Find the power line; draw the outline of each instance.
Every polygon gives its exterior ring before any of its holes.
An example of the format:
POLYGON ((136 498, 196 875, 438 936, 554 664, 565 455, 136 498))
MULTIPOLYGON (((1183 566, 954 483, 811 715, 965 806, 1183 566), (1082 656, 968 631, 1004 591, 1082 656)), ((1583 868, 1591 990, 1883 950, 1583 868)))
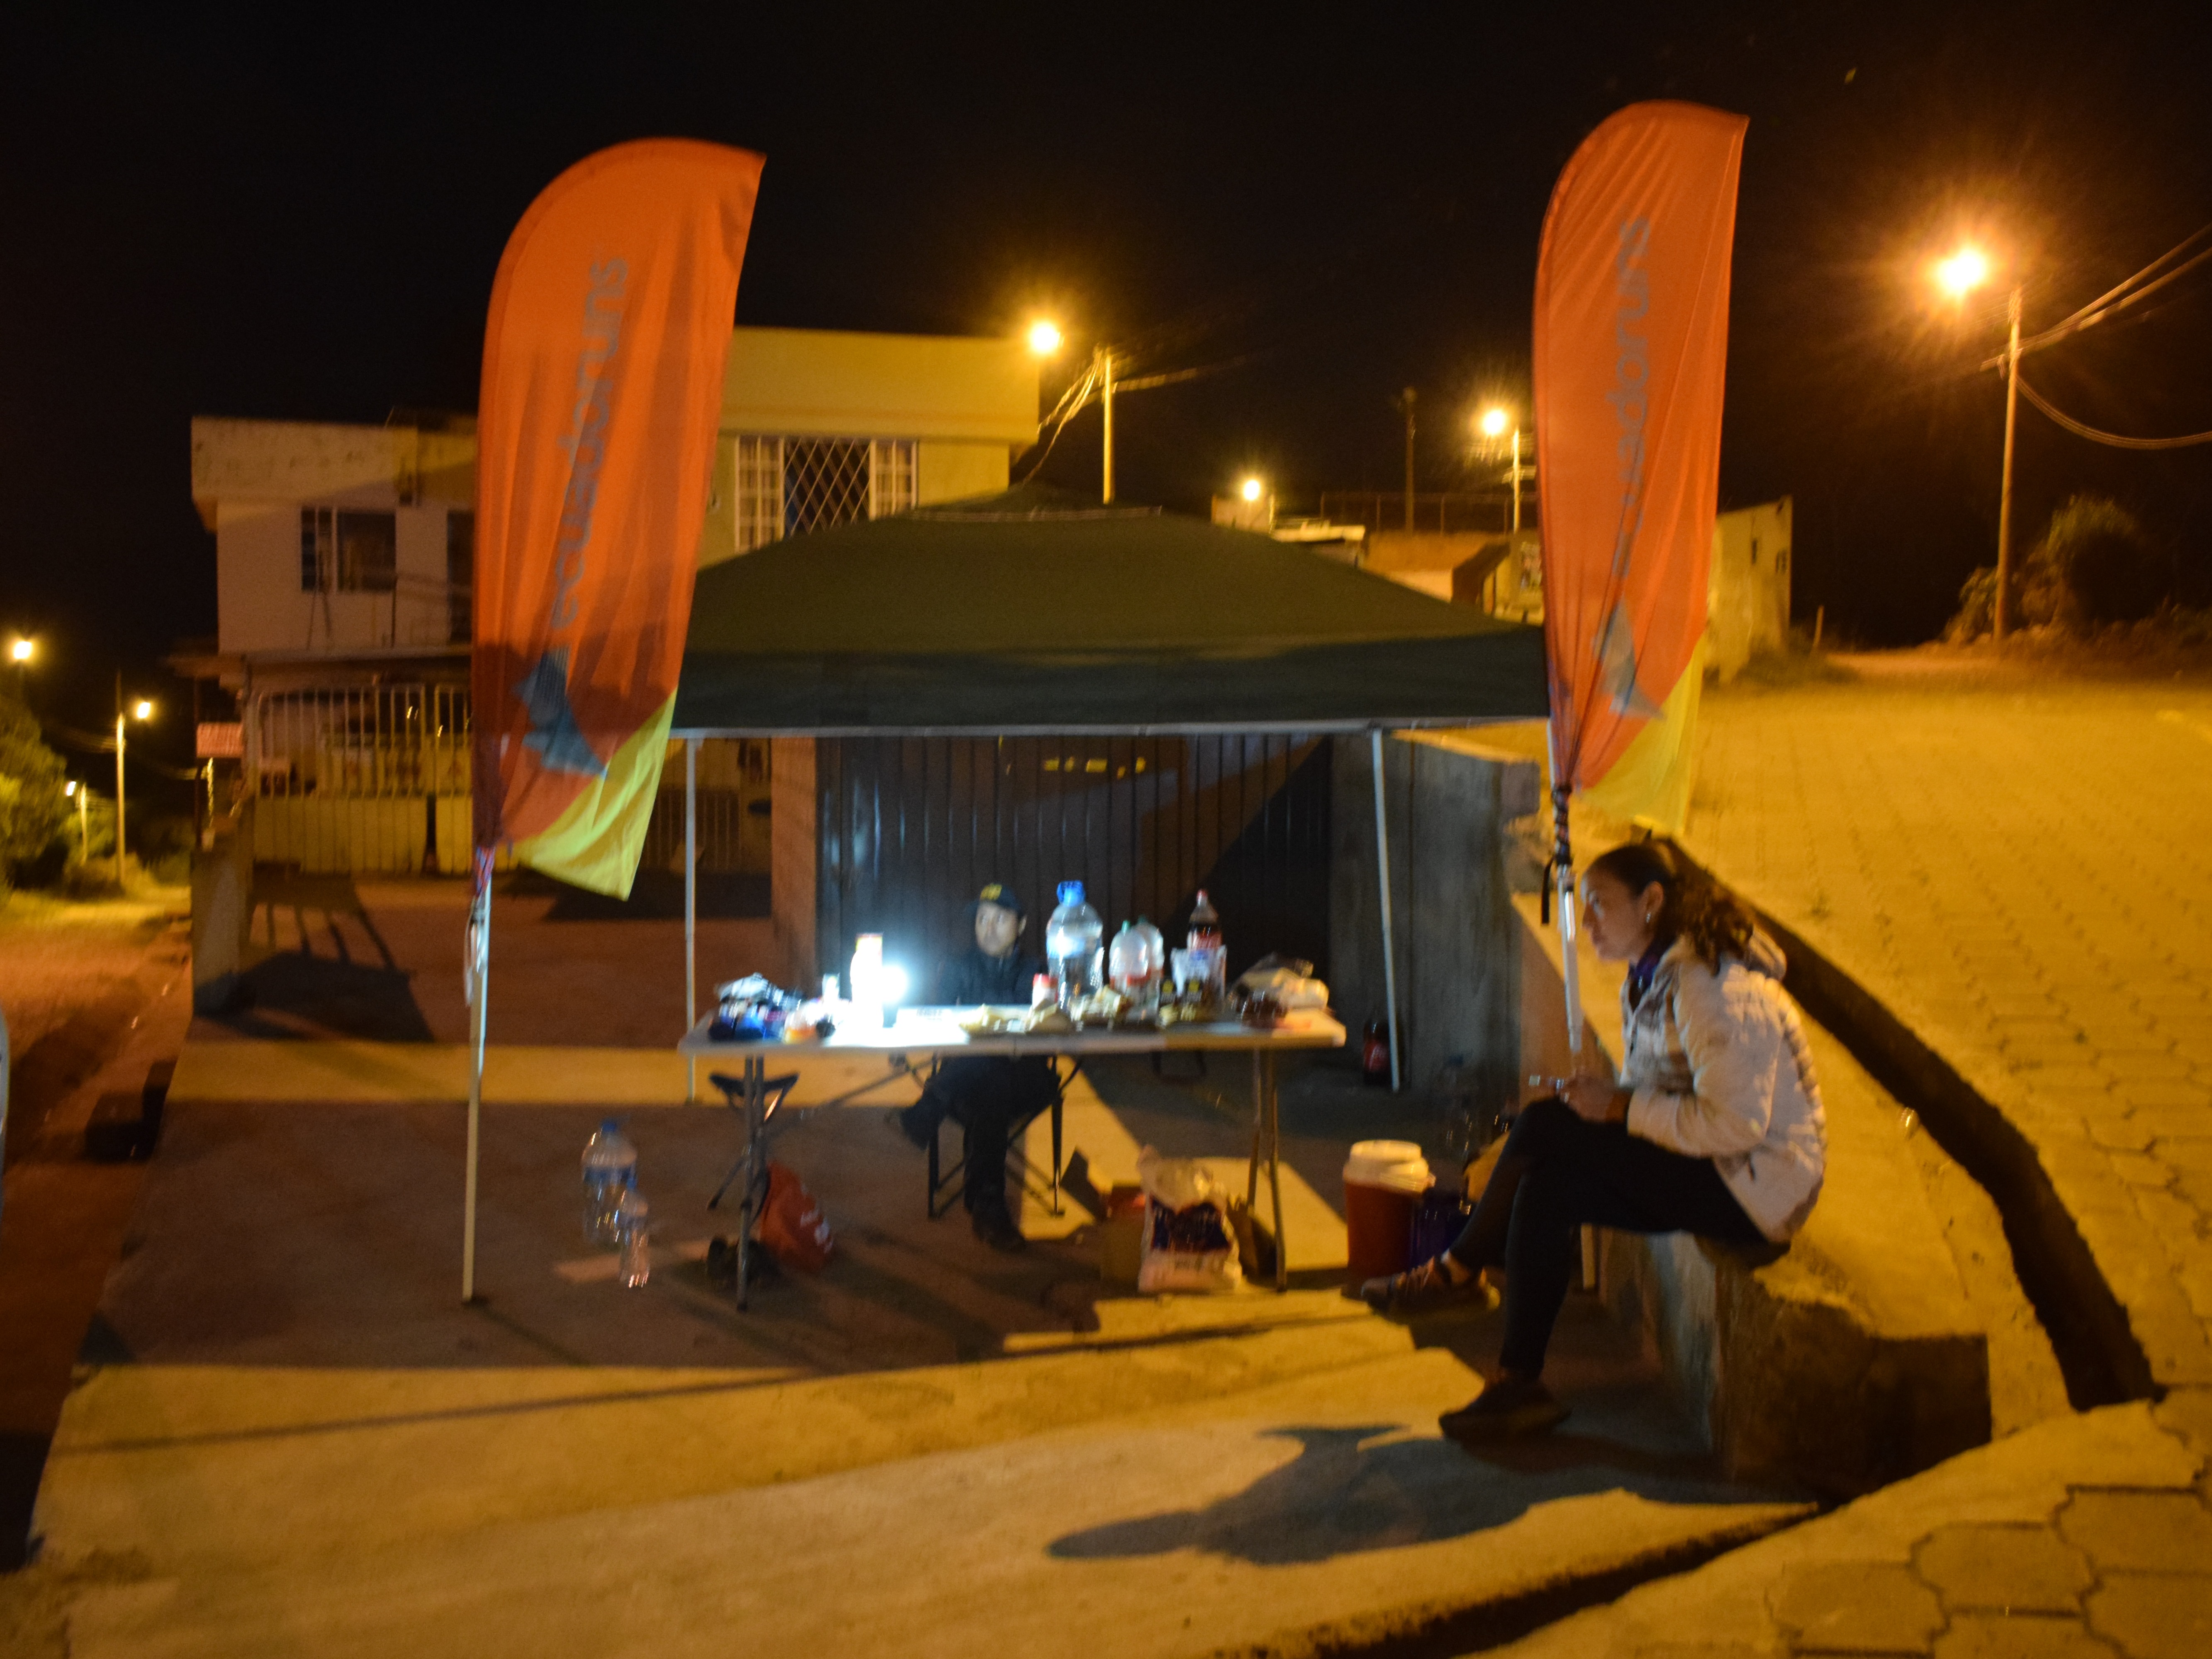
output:
POLYGON ((2022 375, 2016 380, 2021 392, 2042 412, 2063 428, 2089 441, 2119 448, 2140 451, 2166 450, 2212 442, 2212 430, 2173 438, 2146 439, 2113 434, 2087 426, 2058 410, 2033 389, 2022 375))

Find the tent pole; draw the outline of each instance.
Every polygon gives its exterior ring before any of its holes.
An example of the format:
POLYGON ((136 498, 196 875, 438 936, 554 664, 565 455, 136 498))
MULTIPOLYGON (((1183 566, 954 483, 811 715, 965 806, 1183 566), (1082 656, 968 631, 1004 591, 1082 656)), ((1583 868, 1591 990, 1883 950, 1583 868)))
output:
MULTIPOLYGON (((684 927, 686 963, 684 1030, 688 1035, 697 1017, 696 979, 697 766, 701 739, 695 735, 685 738, 685 773, 684 927)), ((687 1058, 687 1103, 697 1100, 696 1058, 687 1058)))
POLYGON ((1402 1087, 1393 913, 1385 799, 1383 734, 1378 727, 1370 732, 1377 852, 1376 865, 1378 880, 1386 998, 1386 1034, 1390 1060, 1391 1086, 1394 1093, 1402 1087))
POLYGON ((1547 742, 1555 814, 1554 873, 1557 921, 1562 948, 1562 971, 1569 1054, 1575 1061, 1581 1058, 1584 1022, 1579 989, 1578 939, 1575 908, 1575 888, 1570 826, 1571 783, 1561 779, 1556 738, 1553 728, 1547 726, 1547 742))
POLYGON ((491 890, 489 854, 478 848, 475 859, 477 889, 472 902, 468 939, 468 978, 473 1006, 471 1059, 468 1100, 465 1183, 462 1299, 465 1304, 475 1302, 480 1128, 488 1017, 488 974, 491 890))

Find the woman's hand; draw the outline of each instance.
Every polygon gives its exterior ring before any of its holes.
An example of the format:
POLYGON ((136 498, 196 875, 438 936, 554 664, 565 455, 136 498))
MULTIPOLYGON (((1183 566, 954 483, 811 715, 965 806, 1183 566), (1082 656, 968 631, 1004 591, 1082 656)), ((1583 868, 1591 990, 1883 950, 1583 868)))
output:
POLYGON ((1620 1087, 1613 1078, 1593 1074, 1580 1074, 1568 1080, 1561 1093, 1569 1106, 1580 1117, 1591 1122, 1625 1121, 1632 1096, 1631 1091, 1620 1087))

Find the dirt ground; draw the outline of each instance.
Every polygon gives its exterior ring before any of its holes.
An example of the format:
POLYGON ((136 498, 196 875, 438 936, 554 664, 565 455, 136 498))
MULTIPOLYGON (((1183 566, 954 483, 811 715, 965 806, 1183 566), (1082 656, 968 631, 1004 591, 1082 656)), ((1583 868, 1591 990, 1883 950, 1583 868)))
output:
POLYGON ((32 1499, 79 1348, 110 1269, 119 1255, 143 1177, 143 1165, 89 1164, 80 1156, 84 1121, 103 1092, 141 1090, 150 1065, 179 1051, 189 1012, 188 943, 182 890, 157 889, 127 902, 75 904, 18 893, 0 905, 0 1007, 9 1021, 12 1060, 7 1130, 4 1207, 0 1213, 0 1571, 18 1565, 32 1499))

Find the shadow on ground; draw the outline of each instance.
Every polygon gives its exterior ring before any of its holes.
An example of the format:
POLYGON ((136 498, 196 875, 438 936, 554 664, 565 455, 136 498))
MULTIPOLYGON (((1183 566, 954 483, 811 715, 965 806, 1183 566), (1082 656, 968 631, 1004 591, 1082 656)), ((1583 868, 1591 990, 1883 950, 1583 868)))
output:
POLYGON ((1299 1455, 1237 1493, 1197 1508, 1117 1522, 1062 1536, 1048 1547, 1060 1559, 1092 1560, 1156 1556, 1187 1550, 1270 1566, 1309 1564, 1358 1553, 1458 1538, 1504 1526, 1542 1504, 1626 1487, 1644 1496, 1674 1503, 1730 1503, 1751 1495, 1711 1479, 1705 1463, 1686 1455, 1653 1455, 1608 1439, 1568 1434, 1513 1449, 1506 1458, 1475 1457, 1429 1437, 1408 1437, 1412 1425, 1379 1423, 1350 1426, 1287 1426, 1266 1431, 1266 1437, 1295 1442, 1299 1455))

